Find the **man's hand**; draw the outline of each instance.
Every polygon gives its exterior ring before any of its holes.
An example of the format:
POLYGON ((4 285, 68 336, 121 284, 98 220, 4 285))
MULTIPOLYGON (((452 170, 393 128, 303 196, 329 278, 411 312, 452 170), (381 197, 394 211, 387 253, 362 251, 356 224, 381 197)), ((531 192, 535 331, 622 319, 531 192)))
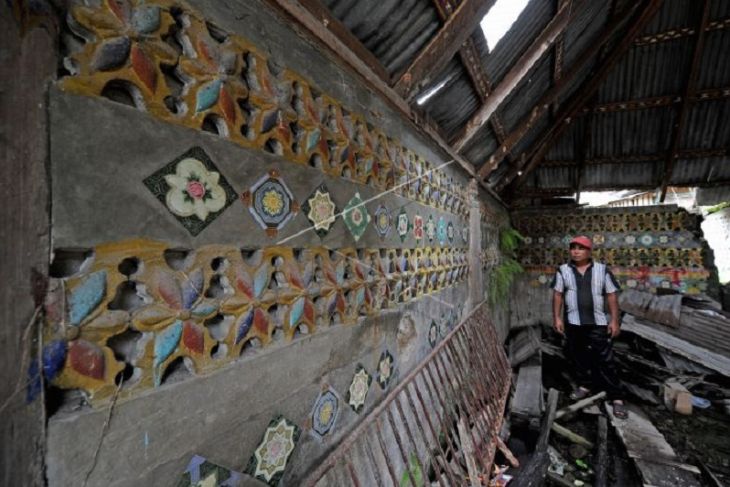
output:
POLYGON ((608 334, 613 338, 617 337, 620 333, 620 329, 618 321, 616 321, 612 320, 608 326, 607 329, 608 334))
POLYGON ((562 319, 563 318, 556 318, 554 321, 554 328, 556 332, 562 335, 564 334, 564 323, 562 319))

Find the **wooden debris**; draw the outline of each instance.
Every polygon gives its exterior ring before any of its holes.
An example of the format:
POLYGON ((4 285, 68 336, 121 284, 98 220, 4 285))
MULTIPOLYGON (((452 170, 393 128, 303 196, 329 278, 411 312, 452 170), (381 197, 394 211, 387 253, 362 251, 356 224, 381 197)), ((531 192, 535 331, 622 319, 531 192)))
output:
POLYGON ((717 487, 723 487, 723 485, 717 477, 707 466, 701 459, 695 457, 695 461, 698 465, 701 471, 703 476, 712 486, 717 487))
POLYGON ((606 407, 611 422, 627 450, 628 456, 635 462, 643 481, 643 486, 668 487, 699 487, 700 483, 696 476, 700 473, 698 467, 682 463, 664 437, 656 428, 641 409, 637 406, 627 403, 626 407, 629 414, 627 419, 618 419, 613 414, 611 404, 606 402, 606 407))
POLYGON ((516 367, 532 356, 541 349, 541 342, 538 328, 533 326, 520 331, 510 342, 509 347, 509 353, 510 363, 512 367, 516 367))
POLYGON ((518 476, 512 480, 509 487, 541 487, 544 483, 546 472, 550 463, 550 458, 548 452, 548 445, 551 428, 553 424, 556 412, 559 393, 556 389, 550 389, 548 396, 547 414, 544 416, 535 451, 518 476))
POLYGON ((505 457, 512 467, 517 468, 520 466, 520 462, 514 455, 500 437, 497 437, 497 446, 499 450, 505 457))
POLYGON ((619 301, 620 309, 635 316, 640 317, 644 319, 677 328, 680 324, 680 318, 682 303, 682 294, 659 296, 651 293, 628 289, 620 294, 619 301))
POLYGON ((663 390, 663 397, 665 406, 671 411, 677 412, 681 414, 688 415, 692 415, 692 395, 685 386, 676 380, 669 380, 664 383, 663 390))
POLYGON ((458 420, 457 427, 462 451, 466 464, 471 487, 478 487, 480 484, 479 480, 480 474, 477 466, 477 462, 474 453, 474 447, 467 431, 466 423, 463 417, 458 420))
POLYGON ((516 382, 515 393, 511 405, 511 414, 516 423, 520 421, 539 425, 539 419, 542 415, 543 407, 542 367, 538 366, 523 366, 519 371, 518 377, 516 382))
POLYGON ((581 400, 571 405, 561 409, 556 414, 556 419, 559 419, 567 415, 569 415, 590 405, 601 399, 606 395, 605 390, 595 395, 581 400))
POLYGON ((608 464, 607 441, 607 421, 605 416, 598 416, 598 427, 597 444, 598 448, 596 458, 595 469, 595 478, 594 487, 607 487, 608 483, 608 464))
POLYGON ((564 437, 572 442, 586 447, 592 449, 594 444, 582 436, 577 434, 565 427, 557 423, 553 423, 552 430, 557 434, 564 437))
POLYGON ((575 487, 573 483, 557 474, 552 472, 548 472, 547 477, 550 481, 556 485, 563 487, 575 487))
POLYGON ((622 321, 621 329, 634 333, 654 342, 659 345, 702 365, 730 377, 730 354, 724 356, 686 341, 656 327, 651 324, 639 321, 631 315, 625 315, 622 321))

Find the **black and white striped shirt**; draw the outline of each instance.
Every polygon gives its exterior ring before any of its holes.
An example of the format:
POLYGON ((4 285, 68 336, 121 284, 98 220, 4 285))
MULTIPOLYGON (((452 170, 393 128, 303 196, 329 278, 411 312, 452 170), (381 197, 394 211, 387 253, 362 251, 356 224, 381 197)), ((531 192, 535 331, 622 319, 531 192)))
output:
POLYGON ((612 273, 604 263, 592 263, 583 275, 591 280, 581 278, 574 264, 562 264, 557 270, 551 286, 555 291, 564 294, 565 309, 568 323, 573 325, 590 324, 606 326, 609 320, 605 306, 605 294, 616 293, 619 289, 619 285, 612 273), (584 288, 590 281, 590 290, 584 288), (592 300, 586 302, 588 295, 592 296, 592 300))

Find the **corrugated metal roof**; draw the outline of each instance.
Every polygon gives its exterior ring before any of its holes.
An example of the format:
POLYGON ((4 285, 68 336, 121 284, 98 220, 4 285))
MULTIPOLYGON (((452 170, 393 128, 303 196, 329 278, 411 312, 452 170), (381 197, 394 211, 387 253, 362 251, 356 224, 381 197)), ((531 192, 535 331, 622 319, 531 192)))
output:
POLYGON ((728 53, 730 53, 730 31, 726 29, 707 32, 705 36, 705 47, 703 51, 702 62, 699 73, 698 84, 699 88, 724 88, 730 86, 730 62, 728 62, 728 53))
POLYGON ((675 111, 668 107, 651 109, 630 111, 615 113, 600 113, 592 115, 591 140, 591 153, 593 157, 625 156, 638 155, 649 155, 666 152, 669 148, 670 130, 675 117, 675 111))
POLYGON ((730 180, 730 157, 722 158, 680 159, 674 165, 670 184, 675 185, 711 183, 715 181, 726 181, 730 180))
POLYGON ((424 104, 426 112, 435 120, 444 131, 448 138, 452 138, 480 106, 481 102, 465 69, 458 58, 454 58, 449 64, 446 70, 436 78, 435 87, 446 79, 448 83, 424 104))
POLYGON ((393 75, 404 69, 430 40, 442 24, 434 4, 431 0, 322 0, 333 15, 339 19, 381 62, 389 74, 393 75))
POLYGON ((635 162, 628 164, 609 164, 587 165, 585 171, 583 181, 583 189, 598 188, 620 188, 631 189, 637 187, 644 187, 650 185, 655 184, 654 174, 655 164, 654 162, 643 163, 639 162, 635 162))
POLYGON ((696 103, 690 110, 682 134, 681 145, 682 149, 693 149, 730 148, 730 112, 730 100, 696 103))

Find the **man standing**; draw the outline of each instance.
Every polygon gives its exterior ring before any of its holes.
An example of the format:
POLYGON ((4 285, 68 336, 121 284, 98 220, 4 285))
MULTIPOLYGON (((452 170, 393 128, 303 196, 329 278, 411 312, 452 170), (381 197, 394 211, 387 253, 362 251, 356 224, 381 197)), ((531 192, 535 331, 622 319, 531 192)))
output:
POLYGON ((620 397, 620 385, 613 362, 611 339, 619 335, 619 309, 617 295, 619 285, 606 265, 592 261, 592 242, 587 236, 577 236, 570 241, 570 262, 559 267, 553 280, 553 313, 554 327, 557 332, 566 336, 568 355, 574 365, 579 388, 570 395, 572 399, 577 400, 587 397, 594 391, 605 390, 609 399, 613 401, 613 414, 619 418, 627 418, 627 411, 620 397), (605 311, 608 304, 608 315, 605 311))

